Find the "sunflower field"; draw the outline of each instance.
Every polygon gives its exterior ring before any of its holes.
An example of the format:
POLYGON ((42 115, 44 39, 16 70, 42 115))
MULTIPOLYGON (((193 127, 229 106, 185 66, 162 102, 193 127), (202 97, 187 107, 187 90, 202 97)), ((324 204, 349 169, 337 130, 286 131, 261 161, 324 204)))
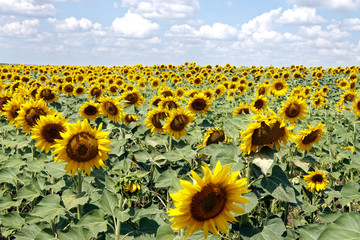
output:
POLYGON ((360 127, 360 94, 357 83, 360 66, 330 68, 297 66, 281 67, 214 65, 200 66, 195 62, 180 65, 89 66, 0 65, 0 239, 154 239, 158 240, 177 239, 307 239, 331 240, 360 239, 360 158, 358 153, 360 146, 358 135, 360 127))

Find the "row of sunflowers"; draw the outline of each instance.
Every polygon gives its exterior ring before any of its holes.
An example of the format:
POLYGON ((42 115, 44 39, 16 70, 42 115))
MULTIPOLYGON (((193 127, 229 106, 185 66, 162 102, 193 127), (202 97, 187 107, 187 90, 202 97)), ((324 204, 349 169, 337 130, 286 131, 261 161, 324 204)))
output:
MULTIPOLYGON (((0 205, 1 209, 0 224, 2 237, 34 239, 71 238, 80 235, 84 238, 183 239, 219 238, 226 239, 284 239, 304 238, 320 239, 342 237, 336 229, 360 218, 358 200, 360 196, 358 148, 358 125, 360 114, 360 97, 358 92, 357 81, 360 68, 356 66, 331 68, 295 66, 285 67, 245 67, 210 65, 205 66, 186 62, 182 65, 126 66, 62 66, 0 65, 1 154, 3 158, 0 163, 1 192, 0 205)), ((353 226, 345 234, 360 236, 360 230, 353 226)))

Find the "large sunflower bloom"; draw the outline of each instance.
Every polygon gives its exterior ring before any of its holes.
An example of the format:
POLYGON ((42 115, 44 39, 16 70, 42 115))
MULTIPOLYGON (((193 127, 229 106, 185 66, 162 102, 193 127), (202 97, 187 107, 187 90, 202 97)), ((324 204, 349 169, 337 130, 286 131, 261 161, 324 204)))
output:
POLYGON ((255 113, 260 113, 266 108, 268 100, 267 97, 266 97, 262 95, 258 95, 260 96, 256 96, 252 103, 251 102, 250 109, 255 113))
POLYGON ((277 79, 273 81, 272 85, 272 89, 271 91, 273 95, 277 97, 282 96, 286 94, 289 88, 289 85, 285 80, 281 79, 277 79))
POLYGON ((51 87, 47 86, 43 86, 38 89, 36 96, 37 99, 42 99, 48 103, 51 103, 57 101, 58 97, 55 92, 51 87))
POLYGON ((360 98, 359 98, 355 101, 354 102, 352 110, 358 118, 359 116, 360 118, 360 98))
POLYGON ((321 122, 319 122, 317 126, 312 126, 308 125, 308 129, 306 130, 301 131, 294 141, 296 143, 296 147, 301 151, 309 151, 312 147, 313 144, 318 142, 321 138, 321 135, 323 135, 325 131, 324 130, 325 124, 321 124, 321 122))
POLYGON ((317 190, 315 191, 325 190, 326 186, 327 186, 328 180, 326 179, 326 175, 324 172, 317 170, 313 171, 306 172, 309 174, 303 177, 304 180, 307 184, 306 188, 311 191, 314 192, 315 188, 317 190))
POLYGON ((145 124, 147 128, 150 128, 152 134, 154 134, 157 132, 159 133, 163 132, 163 124, 162 126, 161 120, 166 120, 164 119, 168 117, 168 111, 166 110, 159 110, 155 109, 150 111, 146 114, 146 117, 145 124))
POLYGON ((21 106, 24 102, 25 100, 21 97, 14 96, 11 100, 7 101, 8 102, 4 105, 3 109, 7 118, 7 121, 8 119, 10 125, 15 125, 17 129, 19 127, 19 123, 16 121, 16 117, 18 116, 21 106))
POLYGON ((86 102, 80 107, 79 112, 80 117, 84 119, 93 120, 100 116, 101 116, 102 112, 101 111, 100 104, 92 101, 87 101, 89 102, 86 102))
POLYGON ((59 114, 55 114, 51 115, 41 116, 37 122, 37 126, 36 124, 31 130, 31 138, 37 141, 36 145, 34 146, 40 149, 46 153, 48 153, 53 145, 55 144, 55 139, 61 139, 60 131, 61 132, 65 132, 66 128, 66 122, 67 122, 64 117, 63 117, 59 114))
POLYGON ((212 175, 210 168, 204 163, 203 165, 204 177, 202 178, 192 170, 192 177, 197 182, 193 184, 184 180, 179 180, 183 188, 176 193, 170 194, 176 208, 169 210, 169 216, 175 216, 169 220, 174 223, 171 227, 175 230, 179 230, 188 227, 185 234, 186 238, 195 232, 203 229, 204 238, 207 238, 209 231, 218 237, 219 233, 218 230, 226 234, 228 233, 228 221, 233 223, 238 221, 230 212, 238 214, 244 214, 245 210, 233 203, 244 204, 250 202, 245 198, 240 195, 251 191, 246 188, 247 178, 237 179, 239 172, 229 173, 231 167, 226 164, 223 168, 218 160, 212 175))
POLYGON ((293 138, 294 134, 290 131, 293 127, 287 128, 284 121, 280 118, 276 116, 274 112, 271 114, 267 112, 267 116, 263 116, 259 115, 252 117, 256 122, 250 123, 246 130, 240 132, 241 136, 240 141, 242 142, 240 146, 243 153, 249 154, 253 151, 261 150, 262 146, 267 146, 271 148, 275 145, 276 149, 278 150, 280 146, 280 143, 286 144, 288 139, 289 140, 293 138))
POLYGON ((56 155, 55 159, 55 163, 58 161, 67 162, 65 169, 67 173, 71 171, 73 176, 82 170, 89 176, 91 173, 91 168, 97 167, 95 168, 105 167, 104 161, 108 158, 107 152, 110 152, 110 146, 108 146, 111 142, 107 136, 108 132, 100 132, 102 126, 102 122, 99 126, 98 129, 92 128, 86 119, 81 122, 79 121, 75 124, 68 124, 66 132, 60 134, 62 139, 55 139, 55 142, 53 154, 56 155))
POLYGON ((120 100, 118 99, 114 99, 108 96, 104 96, 99 99, 99 101, 102 111, 103 114, 108 117, 108 119, 115 123, 119 122, 123 117, 123 110, 120 106, 120 100))
POLYGON ((185 136, 186 134, 186 129, 189 123, 195 120, 195 118, 193 114, 192 113, 181 108, 178 108, 171 111, 170 110, 170 115, 169 117, 165 119, 166 123, 163 127, 164 131, 171 136, 173 136, 177 139, 180 139, 181 136, 185 136))
POLYGON ((205 113, 209 110, 211 106, 211 102, 212 102, 203 92, 196 94, 196 95, 188 100, 187 103, 186 109, 190 110, 191 112, 201 114, 205 113))
POLYGON ((288 121, 291 123, 297 123, 299 119, 303 119, 307 113, 307 109, 306 100, 301 98, 295 97, 290 97, 286 102, 282 102, 282 107, 279 112, 279 116, 282 116, 284 120, 288 121))

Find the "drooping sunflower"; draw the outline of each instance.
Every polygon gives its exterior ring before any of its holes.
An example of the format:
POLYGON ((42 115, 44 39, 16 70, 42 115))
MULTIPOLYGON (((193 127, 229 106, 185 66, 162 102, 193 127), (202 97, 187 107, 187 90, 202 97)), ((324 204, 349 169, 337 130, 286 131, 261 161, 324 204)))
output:
POLYGON ((58 97, 55 92, 51 87, 47 86, 43 86, 38 89, 36 96, 37 99, 42 99, 48 103, 53 103, 51 102, 57 101, 58 97))
POLYGON ((72 172, 72 176, 83 170, 87 175, 91 175, 91 168, 97 167, 95 168, 106 167, 104 162, 108 157, 107 152, 110 152, 110 146, 108 146, 111 142, 107 136, 108 132, 101 132, 102 126, 102 122, 99 126, 97 130, 95 126, 93 129, 85 118, 81 123, 79 119, 76 124, 68 124, 67 126, 66 132, 60 132, 61 139, 55 139, 54 149, 53 153, 55 155, 55 163, 59 161, 66 162, 68 163, 65 167, 66 173, 72 172))
POLYGON ((243 103, 239 103, 241 104, 237 107, 235 107, 235 108, 232 115, 234 116, 244 114, 250 114, 250 107, 247 102, 246 104, 243 103))
POLYGON ((295 97, 290 97, 287 101, 283 102, 282 103, 282 107, 279 111, 279 116, 283 117, 284 121, 288 121, 291 123, 297 123, 299 119, 304 119, 305 116, 307 112, 307 109, 306 100, 301 98, 295 97))
POLYGON ((145 122, 146 127, 151 129, 151 133, 155 134, 156 132, 161 133, 163 130, 163 126, 161 122, 161 121, 166 119, 169 115, 167 110, 159 110, 155 109, 150 111, 145 115, 147 116, 145 122))
POLYGON ((0 112, 4 113, 4 105, 7 104, 8 101, 11 100, 12 96, 11 92, 6 90, 4 92, 0 91, 0 112))
POLYGON ((137 115, 133 114, 127 114, 123 117, 125 118, 123 119, 125 124, 126 124, 127 127, 131 122, 135 122, 139 120, 139 117, 137 115))
POLYGON ((282 96, 286 94, 289 88, 289 85, 285 80, 281 79, 277 79, 272 82, 272 84, 271 93, 275 96, 277 97, 282 96))
POLYGON ((252 103, 251 103, 250 107, 252 111, 252 112, 256 113, 260 113, 266 108, 268 100, 265 96, 261 95, 260 96, 256 96, 252 103))
POLYGON ((195 120, 195 116, 190 112, 182 108, 176 108, 169 112, 169 117, 165 119, 166 123, 163 127, 164 131, 169 135, 175 137, 175 139, 180 139, 182 135, 183 136, 186 136, 186 129, 191 122, 195 120))
POLYGON ((21 97, 14 96, 4 105, 3 109, 4 113, 5 114, 10 125, 15 125, 17 129, 19 127, 19 123, 16 121, 16 117, 17 117, 19 113, 17 112, 20 110, 21 106, 24 102, 24 99, 21 97))
POLYGON ((92 101, 87 101, 89 102, 86 102, 80 107, 79 112, 80 117, 81 117, 84 119, 93 120, 102 115, 102 110, 101 112, 100 104, 92 101))
POLYGON ((197 148, 201 148, 212 144, 216 144, 220 142, 224 142, 228 143, 230 142, 230 138, 225 135, 224 130, 225 129, 220 129, 215 127, 207 130, 206 131, 204 139, 201 145, 197 146, 197 148))
POLYGON ((317 143, 321 138, 325 131, 324 130, 325 125, 320 122, 319 122, 317 126, 312 126, 308 125, 308 129, 299 132, 299 133, 298 137, 297 135, 294 141, 299 151, 308 151, 312 148, 313 144, 317 143))
POLYGON ((120 122, 123 117, 123 110, 120 106, 120 99, 112 98, 108 96, 104 96, 100 98, 99 101, 101 108, 103 114, 108 117, 108 119, 115 123, 120 122))
POLYGON ((230 212, 243 215, 246 211, 234 203, 245 204, 250 202, 241 195, 250 191, 246 187, 247 182, 246 178, 237 179, 239 172, 230 173, 231 166, 227 165, 221 167, 220 161, 218 161, 212 174, 209 167, 203 162, 204 177, 202 178, 191 169, 192 178, 197 182, 193 183, 183 180, 179 180, 183 188, 176 193, 170 194, 176 208, 169 210, 169 216, 175 216, 169 220, 173 222, 172 229, 179 230, 188 227, 185 234, 185 238, 202 229, 205 238, 207 238, 209 230, 213 234, 219 236, 219 231, 228 234, 228 221, 233 223, 238 221, 230 212))
POLYGON ((37 121, 41 115, 46 115, 53 114, 56 112, 55 111, 47 107, 46 103, 44 100, 40 99, 36 101, 35 102, 32 98, 30 100, 21 105, 20 111, 19 109, 18 111, 18 115, 15 119, 16 123, 17 121, 23 129, 22 132, 26 133, 26 134, 30 133, 31 128, 35 126, 37 123, 37 121))
POLYGON ((35 146, 46 153, 48 153, 53 145, 55 144, 55 139, 61 139, 60 132, 65 132, 66 130, 66 126, 67 120, 59 114, 50 114, 52 115, 40 116, 40 117, 36 124, 31 130, 31 136, 29 136, 37 142, 35 146))
POLYGON ((306 189, 311 190, 309 191, 314 192, 314 190, 318 191, 325 190, 329 181, 326 178, 326 173, 322 171, 316 170, 314 171, 307 171, 308 175, 303 176, 304 181, 307 183, 306 189))
POLYGON ((193 97, 189 99, 188 98, 186 109, 190 110, 191 112, 201 114, 205 113, 210 109, 212 101, 207 97, 206 97, 204 93, 200 92, 193 97))
POLYGON ((161 100, 158 104, 158 108, 162 110, 170 110, 175 109, 179 107, 180 107, 180 103, 173 97, 171 96, 167 96, 169 97, 161 98, 161 100))
POLYGON ((88 93, 88 97, 91 98, 95 97, 95 99, 97 99, 101 96, 103 91, 100 86, 96 85, 98 84, 94 84, 89 88, 88 93))
POLYGON ((121 98, 124 102, 125 106, 133 105, 134 107, 138 107, 142 105, 145 101, 144 97, 143 97, 139 91, 135 90, 131 91, 129 91, 124 93, 121 98))
POLYGON ((339 105, 344 104, 350 102, 354 102, 357 96, 357 93, 351 90, 348 90, 344 92, 341 96, 341 98, 339 102, 339 105))
POLYGON ((295 134, 290 131, 293 127, 286 127, 285 122, 274 113, 273 111, 269 110, 272 113, 266 112, 266 116, 257 115, 251 118, 255 120, 255 122, 249 124, 246 130, 240 132, 241 136, 240 140, 241 142, 240 147, 243 153, 250 154, 251 152, 260 151, 262 147, 267 146, 271 148, 275 145, 276 149, 278 150, 281 143, 286 144, 288 140, 291 140, 295 134))
POLYGON ((360 98, 357 98, 356 101, 354 101, 353 105, 352 110, 358 118, 359 116, 360 118, 360 98))
POLYGON ((312 103, 314 107, 318 109, 322 107, 325 102, 326 104, 327 100, 327 99, 321 96, 318 97, 315 98, 315 100, 314 98, 312 103))

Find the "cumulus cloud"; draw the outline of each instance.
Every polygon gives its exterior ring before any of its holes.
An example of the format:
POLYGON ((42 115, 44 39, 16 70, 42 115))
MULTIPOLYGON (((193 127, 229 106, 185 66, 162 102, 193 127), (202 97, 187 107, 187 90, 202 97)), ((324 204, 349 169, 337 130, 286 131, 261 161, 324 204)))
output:
POLYGON ((116 18, 112 23, 112 28, 114 32, 124 37, 143 38, 149 37, 151 35, 157 30, 159 29, 159 24, 151 22, 151 21, 142 17, 141 15, 128 11, 123 18, 116 18))
POLYGON ((199 0, 174 0, 170 1, 156 0, 122 0, 122 6, 128 8, 132 12, 136 13, 146 18, 155 19, 169 19, 167 20, 176 19, 184 19, 192 17, 200 8, 199 0))
POLYGON ((33 19, 31 20, 25 20, 20 22, 18 21, 7 23, 2 26, 0 26, 0 31, 3 35, 12 36, 25 36, 37 33, 37 27, 40 23, 38 19, 33 19))
POLYGON ((360 18, 347 18, 342 21, 342 27, 347 30, 358 31, 360 31, 360 18))
POLYGON ((54 25, 56 30, 62 32, 82 31, 97 30, 101 30, 102 26, 98 23, 94 23, 93 24, 91 20, 85 18, 77 19, 74 17, 70 17, 63 20, 58 20, 54 18, 49 18, 48 21, 49 22, 54 25))
POLYGON ((284 24, 317 24, 326 22, 326 20, 320 16, 316 14, 316 9, 314 8, 304 7, 300 7, 294 6, 293 9, 288 9, 283 12, 278 20, 279 23, 284 24))
POLYGON ((11 15, 32 16, 41 17, 45 17, 54 16, 55 14, 55 7, 47 1, 21 0, 0 0, 0 13, 11 15))
POLYGON ((226 24, 220 23, 214 23, 212 26, 208 25, 204 25, 197 29, 187 24, 177 25, 172 26, 165 34, 166 36, 175 37, 197 38, 210 39, 217 39, 221 40, 230 39, 236 38, 238 31, 236 28, 226 24))
POLYGON ((316 0, 318 1, 310 0, 289 0, 289 2, 295 4, 299 6, 314 7, 324 8, 329 9, 336 12, 345 12, 356 11, 360 6, 360 0, 316 0))

